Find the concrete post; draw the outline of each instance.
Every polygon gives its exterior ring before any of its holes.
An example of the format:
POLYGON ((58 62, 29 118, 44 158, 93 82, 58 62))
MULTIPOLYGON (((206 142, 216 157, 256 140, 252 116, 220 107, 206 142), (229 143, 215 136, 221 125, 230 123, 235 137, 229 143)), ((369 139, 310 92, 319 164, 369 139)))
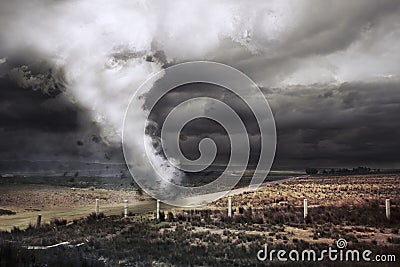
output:
POLYGON ((228 217, 232 217, 232 198, 230 195, 228 198, 228 217))
POLYGON ((308 212, 308 206, 307 199, 304 199, 304 216, 303 214, 305 220, 306 216, 307 218, 308 212))
POLYGON ((390 219, 390 199, 386 199, 385 203, 386 209, 386 217, 389 221, 390 219))
POLYGON ((41 219, 42 215, 40 214, 39 213, 37 217, 36 228, 35 226, 36 230, 39 230, 41 225, 41 219))
POLYGON ((127 218, 128 216, 128 200, 124 200, 124 217, 127 218))
POLYGON ((95 211, 97 217, 98 216, 100 212, 99 209, 99 199, 96 199, 95 211))
POLYGON ((160 200, 157 200, 157 206, 156 215, 156 219, 159 220, 160 218, 160 200))

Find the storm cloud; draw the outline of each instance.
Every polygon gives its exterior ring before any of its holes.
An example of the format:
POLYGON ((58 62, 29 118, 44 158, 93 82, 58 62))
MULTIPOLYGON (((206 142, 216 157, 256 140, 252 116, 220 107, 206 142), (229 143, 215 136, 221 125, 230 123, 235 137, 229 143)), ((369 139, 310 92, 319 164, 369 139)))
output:
MULTIPOLYGON (((400 146, 398 139, 400 124, 397 118, 400 111, 400 82, 391 79, 367 83, 355 82, 332 85, 317 84, 305 86, 291 86, 283 88, 262 88, 270 104, 275 117, 278 138, 276 159, 274 164, 275 168, 294 168, 301 169, 307 166, 329 167, 363 165, 382 167, 391 167, 398 166, 398 153, 400 146)), ((189 98, 200 94, 223 100, 228 103, 241 117, 247 128, 252 149, 251 164, 256 164, 260 143, 258 124, 246 104, 225 89, 210 85, 201 84, 176 89, 164 98, 153 111, 151 118, 159 124, 163 122, 165 117, 175 106, 189 98)), ((201 139, 209 137, 216 141, 220 153, 215 162, 224 163, 228 160, 230 149, 229 138, 222 126, 215 122, 204 119, 197 119, 187 124, 181 133, 185 136, 180 141, 182 150, 190 159, 199 157, 198 146, 201 139)), ((193 107, 183 112, 192 112, 193 116, 198 113, 199 108, 193 107)), ((159 136, 158 131, 153 134, 159 136)))
POLYGON ((15 80, 3 76, 0 80, 0 160, 32 160, 97 161, 122 161, 122 154, 119 145, 109 146, 102 136, 99 126, 89 116, 86 110, 75 103, 71 103, 70 99, 60 92, 49 95, 41 91, 35 91, 30 87, 22 88, 15 80))
MULTIPOLYGON (((37 0, 33 1, 2 1, 0 5, 0 135, 1 159, 42 158, 70 160, 74 158, 103 161, 113 154, 116 161, 122 160, 120 138, 123 115, 130 97, 137 87, 153 73, 171 65, 192 60, 209 60, 228 64, 244 72, 258 84, 268 100, 275 117, 278 141, 274 168, 301 169, 308 167, 326 167, 364 165, 380 167, 400 167, 397 155, 400 145, 398 138, 400 102, 400 2, 395 0, 373 1, 251 1, 195 1, 189 2, 133 1, 128 4, 123 1, 63 1, 37 0)), ((237 110, 247 127, 252 148, 250 164, 256 163, 259 149, 259 133, 256 121, 246 105, 226 90, 208 85, 197 85, 174 90, 159 103, 151 118, 159 127, 170 110, 182 101, 198 96, 210 96, 228 103, 237 110)), ((229 154, 229 141, 222 127, 214 122, 200 119, 192 122, 184 128, 181 143, 182 150, 190 158, 198 158, 198 144, 202 137, 212 137, 219 147, 218 162, 225 162, 229 154)), ((159 130, 156 126, 152 135, 157 136, 159 130)), ((199 106, 188 111, 195 113, 199 106)))

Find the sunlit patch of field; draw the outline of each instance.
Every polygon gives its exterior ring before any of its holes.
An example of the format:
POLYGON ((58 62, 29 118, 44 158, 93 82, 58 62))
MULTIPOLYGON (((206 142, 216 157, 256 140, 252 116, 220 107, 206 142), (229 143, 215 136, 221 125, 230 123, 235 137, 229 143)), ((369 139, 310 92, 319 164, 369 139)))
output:
MULTIPOLYGON (((332 205, 336 206, 357 204, 370 200, 380 200, 383 205, 386 198, 391 199, 392 205, 399 205, 400 187, 400 175, 396 174, 389 175, 381 174, 372 174, 370 175, 327 176, 304 177, 278 184, 268 184, 254 192, 245 192, 234 197, 235 205, 256 208, 261 208, 267 205, 280 205, 289 204, 297 206, 303 205, 303 198, 308 199, 309 206, 318 205, 332 205)), ((226 200, 222 199, 213 203, 219 207, 226 207, 226 200)))
POLYGON ((85 217, 95 210, 95 203, 96 199, 100 199, 100 211, 107 215, 115 215, 123 213, 123 200, 128 200, 131 212, 143 213, 152 212, 154 213, 155 201, 145 196, 138 196, 136 190, 116 190, 98 189, 93 187, 85 188, 72 188, 59 186, 38 184, 8 184, 0 186, 0 207, 15 214, 7 215, 0 215, 0 229, 5 230, 9 230, 14 227, 25 228, 30 224, 35 224, 37 215, 41 213, 44 223, 50 222, 54 218, 62 218, 70 221, 85 217))

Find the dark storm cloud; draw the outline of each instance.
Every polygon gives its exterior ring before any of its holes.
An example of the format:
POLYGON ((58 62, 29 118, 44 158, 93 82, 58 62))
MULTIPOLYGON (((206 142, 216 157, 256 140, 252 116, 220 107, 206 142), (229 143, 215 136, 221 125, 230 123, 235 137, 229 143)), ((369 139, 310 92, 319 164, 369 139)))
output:
MULTIPOLYGON (((165 119, 167 115, 171 112, 172 108, 187 100, 199 97, 208 97, 229 103, 230 107, 235 110, 251 133, 256 133, 259 129, 254 123, 255 117, 246 103, 239 97, 226 88, 210 84, 202 83, 194 83, 175 88, 174 90, 167 94, 156 104, 150 117, 150 119, 154 120, 160 125, 165 119)), ((213 105, 208 102, 198 102, 198 106, 192 107, 190 112, 194 114, 207 115, 208 112, 213 109, 213 105)), ((210 133, 219 132, 217 124, 214 124, 214 129, 211 125, 209 128, 203 129, 201 123, 199 123, 187 129, 187 134, 195 134, 196 132, 207 131, 210 133)), ((153 95, 150 93, 146 95, 146 101, 152 101, 153 95)))
MULTIPOLYGON (((387 167, 397 165, 400 146, 398 139, 400 124, 397 118, 400 113, 400 81, 382 80, 371 83, 354 82, 337 85, 322 85, 296 86, 284 88, 271 88, 265 91, 275 117, 278 138, 277 153, 274 168, 304 168, 308 166, 327 167, 363 165, 387 167)), ((209 89, 204 85, 187 87, 186 90, 178 90, 168 95, 152 113, 152 119, 161 124, 164 118, 175 105, 193 95, 200 95, 202 91, 208 96, 222 99, 236 110, 245 121, 248 130, 253 151, 257 151, 259 147, 259 134, 257 122, 252 117, 245 105, 238 105, 239 101, 223 90, 215 88, 209 89)), ((199 157, 198 144, 203 137, 210 137, 216 141, 220 154, 217 160, 226 161, 230 151, 230 144, 225 132, 221 126, 214 122, 203 119, 198 119, 187 124, 181 133, 185 136, 180 142, 183 151, 190 159, 199 157)), ((249 163, 257 163, 257 157, 253 155, 249 163)), ((193 115, 200 111, 197 109, 192 109, 193 115)))
POLYGON ((62 93, 55 95, 50 95, 40 90, 34 90, 30 87, 26 88, 21 88, 15 80, 11 80, 8 76, 0 78, 0 160, 11 160, 28 159, 32 160, 49 159, 75 160, 79 159, 88 160, 106 160, 104 155, 115 156, 114 160, 118 161, 122 160, 122 155, 118 146, 108 146, 101 142, 99 136, 99 126, 92 122, 84 109, 74 104, 62 93))
POLYGON ((348 166, 357 165, 392 166, 397 164, 399 147, 398 136, 400 124, 397 118, 400 111, 400 81, 382 81, 371 83, 356 82, 352 83, 347 83, 337 86, 327 86, 317 85, 305 87, 278 89, 268 96, 275 115, 278 133, 277 165, 288 166, 294 165, 313 166, 348 166))
MULTIPOLYGON (((196 83, 178 87, 167 94, 155 105, 150 115, 150 119, 156 123, 157 129, 152 128, 150 132, 159 138, 161 134, 160 129, 167 115, 178 105, 186 100, 204 96, 219 100, 229 105, 239 116, 247 130, 250 136, 251 143, 250 151, 252 163, 257 160, 260 149, 260 131, 254 115, 251 110, 243 100, 236 95, 225 88, 214 85, 203 83, 196 83)), ((191 121, 184 126, 181 133, 180 146, 183 153, 190 159, 195 159, 199 157, 200 153, 198 149, 199 142, 204 138, 209 138, 213 139, 217 146, 218 152, 215 162, 220 164, 226 163, 230 154, 230 140, 223 126, 229 125, 230 121, 223 121, 224 125, 221 125, 217 122, 209 119, 199 118, 191 121)), ((193 117, 198 116, 207 117, 213 108, 213 104, 208 101, 199 101, 194 103, 190 106, 190 110, 180 110, 181 113, 190 113, 193 117)), ((146 100, 151 101, 152 96, 151 92, 147 96, 146 100)), ((175 133, 166 132, 165 134, 169 134, 175 137, 175 133)), ((243 143, 243 149, 248 149, 243 143)))
MULTIPOLYGON (((119 144, 105 144, 100 134, 119 131, 121 118, 131 91, 120 89, 138 84, 150 74, 149 61, 160 67, 189 60, 207 59, 225 63, 241 70, 261 86, 270 103, 277 125, 278 143, 275 167, 298 168, 302 169, 307 166, 346 166, 359 165, 400 166, 396 154, 399 149, 398 132, 400 59, 399 0, 372 1, 282 1, 226 2, 192 2, 194 8, 182 14, 181 2, 163 4, 149 1, 145 8, 141 5, 126 6, 117 1, 97 3, 88 1, 9 1, 0 3, 0 78, 6 73, 16 84, 2 79, 0 86, 0 137, 1 157, 9 158, 59 156, 103 159, 118 154, 119 144), (83 107, 71 102, 67 97, 70 93, 83 107), (99 117, 106 123, 98 125, 91 122, 99 117), (64 68, 72 80, 65 81, 64 68), (90 119, 87 110, 92 110, 90 119)), ((230 104, 242 118, 250 134, 253 157, 251 161, 255 162, 259 140, 257 123, 248 108, 234 96, 219 88, 201 87, 173 91, 162 100, 151 117, 159 126, 172 107, 185 100, 200 96, 210 96, 230 104)), ((221 125, 205 120, 196 120, 185 126, 181 143, 184 153, 193 158, 199 156, 197 147, 201 138, 210 137, 216 140, 221 154, 219 160, 224 161, 229 153, 229 141, 221 125)), ((213 106, 201 103, 184 112, 205 113, 213 106)))
POLYGON ((47 132, 66 132, 78 130, 78 115, 72 104, 67 101, 52 97, 41 92, 35 91, 30 88, 22 88, 14 81, 7 78, 0 78, 0 127, 9 130, 37 130, 47 132))

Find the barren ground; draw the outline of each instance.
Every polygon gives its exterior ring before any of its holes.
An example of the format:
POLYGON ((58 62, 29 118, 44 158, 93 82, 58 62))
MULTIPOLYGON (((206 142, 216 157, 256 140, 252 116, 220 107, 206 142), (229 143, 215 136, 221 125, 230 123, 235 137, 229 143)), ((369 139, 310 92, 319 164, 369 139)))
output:
MULTIPOLYGON (((76 263, 84 261, 109 266, 142 261, 146 265, 179 263, 183 265, 226 265, 253 266, 261 264, 255 258, 256 252, 266 244, 272 248, 298 249, 313 248, 318 250, 335 245, 335 241, 340 238, 346 239, 350 248, 363 249, 367 248, 379 254, 393 254, 400 258, 400 174, 372 175, 326 176, 305 177, 268 184, 256 191, 241 189, 231 192, 233 199, 233 218, 227 217, 227 199, 223 198, 200 209, 193 210, 177 209, 164 205, 160 206, 165 215, 163 223, 155 223, 155 201, 143 196, 139 197, 131 190, 122 189, 116 190, 89 188, 73 188, 62 186, 4 184, 0 186, 0 209, 17 212, 13 215, 0 215, 0 229, 13 232, 1 232, 3 247, 23 251, 23 245, 49 245, 66 241, 85 244, 83 250, 69 250, 76 263), (30 224, 34 223, 39 212, 43 216, 44 222, 48 223, 52 218, 67 219, 66 223, 54 221, 46 225, 38 232, 31 227, 24 232, 12 227, 16 226, 23 230, 30 224), (93 212, 96 197, 100 199, 100 210, 107 216, 98 218, 88 215, 93 212), (124 199, 128 199, 130 215, 128 219, 121 219, 124 199), (387 220, 385 213, 385 199, 391 199, 391 219, 387 220), (308 198, 309 212, 307 218, 303 219, 303 198, 308 198), (185 253, 196 255, 192 258, 184 257, 185 253), (155 252, 164 251, 159 255, 155 252), (203 254, 195 253, 201 250, 203 254)), ((38 251, 30 254, 47 263, 54 259, 38 251)), ((372 266, 361 263, 353 266, 372 266)), ((383 266, 397 266, 393 262, 383 266)), ((57 253, 65 253, 61 248, 57 253)))

